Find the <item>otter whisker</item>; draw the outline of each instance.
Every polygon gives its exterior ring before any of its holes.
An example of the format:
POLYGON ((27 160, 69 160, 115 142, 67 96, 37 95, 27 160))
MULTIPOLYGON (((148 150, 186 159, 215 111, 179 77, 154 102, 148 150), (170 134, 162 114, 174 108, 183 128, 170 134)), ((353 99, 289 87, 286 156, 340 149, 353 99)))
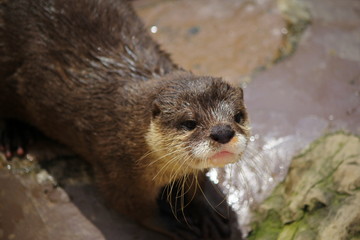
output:
MULTIPOLYGON (((186 178, 188 174, 187 170, 190 168, 187 166, 184 167, 186 167, 185 170, 182 175, 183 175, 181 179, 182 179, 183 182, 182 187, 185 182, 186 178)), ((190 158, 190 156, 184 156, 183 162, 179 169, 182 169, 184 166, 186 162, 188 162, 190 158)), ((178 195, 177 193, 177 197, 180 197, 183 195, 179 196, 178 195)))
MULTIPOLYGON (((150 150, 148 151, 138 159, 136 161, 137 164, 140 164, 142 160, 154 153, 162 151, 163 149, 160 148, 155 150, 150 150)), ((151 165, 151 164, 152 163, 148 164, 151 165)))
MULTIPOLYGON (((168 161, 158 173, 159 174, 165 167, 165 165, 169 165, 169 164, 173 163, 182 158, 182 155, 176 155, 176 156, 169 160, 168 161)), ((167 157, 171 155, 174 155, 174 153, 178 153, 178 152, 182 153, 183 151, 180 149, 170 152, 167 154, 163 156, 162 156, 154 161, 155 162, 156 162, 167 157)), ((188 149, 186 148, 182 148, 186 150, 188 149)), ((153 179, 154 179, 157 177, 155 176, 153 179)), ((187 161, 183 161, 184 163, 187 161)))
MULTIPOLYGON (((184 196, 189 192, 190 192, 191 189, 190 189, 192 185, 191 183, 190 186, 187 186, 187 190, 185 191, 184 192, 182 195, 178 196, 179 198, 184 196)), ((185 177, 183 181, 184 182, 182 186, 185 187, 186 181, 189 177, 189 174, 186 173, 183 177, 185 177)))
POLYGON ((190 186, 188 186, 189 191, 188 189, 189 192, 192 187, 194 183, 194 186, 194 190, 193 194, 188 202, 184 207, 185 208, 191 203, 194 198, 196 194, 197 189, 196 182, 195 184, 194 182, 195 178, 192 174, 192 180, 190 186))
POLYGON ((197 181, 196 182, 198 187, 206 201, 216 213, 218 213, 221 217, 225 218, 227 217, 223 216, 223 214, 218 211, 211 203, 206 196, 204 192, 201 187, 201 186, 198 181, 197 176, 196 179, 197 181))
POLYGON ((182 195, 181 196, 181 209, 182 215, 187 226, 191 228, 191 226, 189 224, 185 215, 184 208, 184 200, 185 198, 184 187, 187 175, 184 175, 181 188, 182 195))
MULTIPOLYGON (((162 171, 167 169, 170 165, 171 167, 171 164, 175 162, 179 159, 179 155, 175 157, 174 157, 165 163, 155 176, 154 176, 152 180, 155 180, 160 173, 162 173, 162 171)), ((168 156, 172 155, 172 154, 176 151, 172 152, 166 155, 168 156)), ((165 158, 163 157, 165 156, 161 157, 161 159, 165 158)), ((175 165, 174 163, 174 165, 173 168, 175 165)))
POLYGON ((191 147, 182 148, 175 150, 172 149, 176 149, 176 147, 174 146, 169 146, 165 148, 161 148, 160 150, 156 151, 153 152, 158 152, 163 151, 161 152, 166 152, 170 150, 172 150, 168 153, 164 155, 159 158, 158 158, 147 165, 148 166, 150 166, 154 164, 160 160, 166 157, 175 153, 181 153, 185 150, 189 150, 187 149, 191 147))
MULTIPOLYGON (((173 213, 175 216, 178 221, 177 214, 177 198, 179 190, 179 185, 180 183, 174 179, 172 179, 172 183, 168 193, 168 199, 167 199, 169 203, 173 213), (172 196, 173 188, 175 185, 176 183, 178 186, 178 188, 175 197, 175 203, 173 206, 172 196)), ((175 176, 174 174, 174 178, 177 178, 179 171, 177 171, 175 176)), ((179 169, 181 169, 180 167, 179 169)))
POLYGON ((263 159, 262 154, 256 149, 252 145, 248 146, 246 154, 244 157, 245 161, 247 162, 251 161, 250 162, 254 163, 253 165, 258 169, 259 169, 258 172, 264 172, 268 174, 271 174, 270 164, 267 163, 269 162, 263 161, 263 159), (264 169, 263 169, 258 168, 258 166, 263 166, 264 169), (245 156, 247 155, 251 155, 249 157, 245 156))
MULTIPOLYGON (((171 182, 175 182, 175 181, 177 177, 177 176, 185 163, 187 159, 186 159, 182 161, 184 162, 179 166, 181 167, 177 168, 177 171, 174 171, 174 174, 170 175, 170 180, 171 182)), ((177 157, 182 158, 182 156, 180 155, 177 157)), ((171 190, 172 192, 172 189, 171 190)))
POLYGON ((168 169, 166 168, 172 165, 170 164, 176 161, 170 160, 172 161, 169 161, 162 166, 162 167, 152 179, 153 181, 158 177, 160 173, 163 174, 162 170, 163 171, 164 169, 168 169))
MULTIPOLYGON (((142 156, 137 160, 135 161, 138 162, 142 160, 150 155, 154 153, 161 152, 166 152, 167 150, 171 150, 175 148, 171 148, 174 146, 170 146, 163 148, 165 147, 160 147, 159 145, 159 148, 155 150, 150 150, 148 151, 142 156)), ((148 165, 152 165, 154 163, 152 162, 148 165)), ((181 151, 180 148, 179 151, 181 151)))
POLYGON ((239 176, 240 176, 242 180, 241 182, 243 187, 244 187, 245 191, 243 191, 244 193, 245 204, 249 206, 251 201, 252 200, 254 195, 252 190, 248 183, 248 179, 245 172, 243 167, 239 167, 241 168, 238 168, 240 173, 239 176))
MULTIPOLYGON (((220 195, 221 197, 222 195, 222 200, 217 204, 214 206, 216 207, 220 206, 222 204, 227 200, 228 196, 227 194, 229 193, 224 194, 218 187, 218 185, 214 183, 211 180, 210 182, 213 186, 214 190, 215 188, 216 193, 220 195)), ((230 177, 230 187, 232 184, 232 180, 230 177)))
MULTIPOLYGON (((182 176, 180 180, 179 181, 175 180, 177 179, 180 172, 181 171, 177 171, 173 174, 172 179, 173 182, 172 183, 168 193, 168 202, 169 202, 173 212, 176 216, 177 218, 177 210, 176 212, 177 206, 177 199, 180 198, 181 200, 181 207, 182 213, 183 211, 184 202, 184 198, 183 196, 185 195, 184 190, 184 185, 186 181, 187 175, 187 171, 189 168, 187 165, 184 172, 183 170, 181 173, 182 176), (178 186, 178 187, 175 198, 175 204, 173 207, 172 197, 171 199, 172 196, 173 188, 176 183, 178 186), (179 192, 183 193, 179 196, 179 192)), ((184 156, 183 163, 178 169, 183 169, 183 165, 188 161, 190 157, 188 156, 184 156)), ((183 216, 186 223, 187 223, 184 213, 183 214, 183 216)))
MULTIPOLYGON (((176 150, 174 150, 167 153, 168 154, 162 155, 162 156, 158 158, 146 165, 148 167, 155 164, 156 163, 165 158, 175 153, 181 152, 180 153, 183 151, 180 149, 176 150)), ((164 149, 160 149, 159 151, 154 151, 150 153, 150 154, 162 151, 163 152, 165 152, 164 149)), ((166 150, 171 150, 170 146, 169 148, 166 148, 166 150)))
MULTIPOLYGON (((169 203, 171 211, 173 214, 175 218, 179 223, 180 221, 177 216, 174 206, 172 203, 171 193, 174 185, 175 183, 176 182, 172 182, 171 181, 169 186, 168 184, 164 190, 163 195, 166 190, 167 192, 167 202, 169 203)), ((175 206, 176 208, 176 203, 175 206)))

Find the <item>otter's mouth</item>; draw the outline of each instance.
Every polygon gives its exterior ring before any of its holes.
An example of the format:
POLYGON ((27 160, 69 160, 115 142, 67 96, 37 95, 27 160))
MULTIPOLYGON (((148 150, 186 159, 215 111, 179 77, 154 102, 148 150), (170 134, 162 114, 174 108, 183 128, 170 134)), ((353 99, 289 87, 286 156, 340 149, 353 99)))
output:
POLYGON ((237 161, 238 157, 235 153, 224 150, 215 154, 208 159, 209 162, 212 167, 222 167, 230 163, 233 163, 237 161))

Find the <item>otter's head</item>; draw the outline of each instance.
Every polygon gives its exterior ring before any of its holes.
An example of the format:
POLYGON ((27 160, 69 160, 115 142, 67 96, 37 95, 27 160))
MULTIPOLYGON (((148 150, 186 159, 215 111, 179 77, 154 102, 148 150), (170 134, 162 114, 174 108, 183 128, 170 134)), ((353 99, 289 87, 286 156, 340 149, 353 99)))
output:
POLYGON ((153 154, 162 166, 166 164, 169 169, 174 168, 188 169, 184 172, 186 172, 213 167, 223 166, 229 163, 233 163, 239 160, 247 145, 248 139, 248 119, 246 110, 243 100, 243 90, 239 87, 233 87, 219 78, 207 77, 199 77, 192 75, 180 75, 169 81, 165 81, 163 89, 161 88, 152 105, 152 120, 146 138, 146 140, 153 154))

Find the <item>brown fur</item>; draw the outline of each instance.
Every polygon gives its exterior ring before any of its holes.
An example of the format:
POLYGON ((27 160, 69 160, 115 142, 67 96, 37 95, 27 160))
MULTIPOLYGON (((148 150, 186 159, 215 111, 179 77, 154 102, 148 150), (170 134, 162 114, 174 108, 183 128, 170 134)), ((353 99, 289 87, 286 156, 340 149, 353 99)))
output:
MULTIPOLYGON (((190 112, 196 112, 203 123, 202 129, 209 129, 215 120, 205 110, 221 100, 233 103, 232 108, 237 111, 242 111, 246 122, 246 114, 242 99, 242 89, 229 86, 220 79, 208 77, 198 77, 179 69, 150 37, 127 1, 113 0, 1 0, 0 5, 0 118, 15 118, 34 126, 47 136, 67 146, 77 154, 91 163, 94 168, 98 185, 111 205, 121 212, 143 222, 157 214, 156 199, 162 186, 185 175, 198 174, 198 170, 175 163, 157 178, 156 174, 170 157, 151 165, 159 154, 150 153, 149 141, 159 141, 155 136, 173 142, 168 146, 176 148, 177 142, 186 146, 209 134, 208 130, 202 131, 198 130, 191 135, 178 128, 180 122, 188 117, 190 112), (154 132, 149 131, 151 122, 158 129, 154 132), (192 108, 183 107, 184 103, 194 103, 192 108), (180 167, 182 171, 174 175, 174 169, 180 167)), ((231 123, 237 131, 247 135, 245 127, 231 123)), ((232 111, 229 115, 229 121, 233 118, 232 111)))

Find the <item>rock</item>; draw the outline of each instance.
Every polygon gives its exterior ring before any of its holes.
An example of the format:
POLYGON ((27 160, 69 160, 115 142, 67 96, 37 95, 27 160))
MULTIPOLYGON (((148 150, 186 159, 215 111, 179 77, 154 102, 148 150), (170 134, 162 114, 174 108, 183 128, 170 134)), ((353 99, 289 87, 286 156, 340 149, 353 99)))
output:
POLYGON ((62 188, 58 187, 51 181, 52 178, 44 169, 37 173, 34 172, 21 174, 14 174, 6 169, 0 169, 0 239, 27 240, 56 240, 67 239, 78 240, 82 239, 95 240, 100 240, 105 239, 103 235, 79 210, 69 199, 67 194, 62 188), (40 184, 37 180, 42 179, 40 184))
POLYGON ((190 0, 180 1, 172 1, 142 0, 134 2, 137 12, 143 19, 155 39, 162 44, 163 48, 172 55, 174 61, 184 68, 189 69, 198 74, 221 76, 228 80, 237 84, 250 80, 249 76, 256 70, 272 64, 274 60, 278 57, 279 49, 282 48, 285 34, 283 32, 287 25, 282 14, 277 8, 276 0, 247 1, 241 0, 229 0, 225 1, 213 0, 204 0, 194 1, 190 0))
POLYGON ((290 239, 297 240, 320 240, 337 239, 344 240, 360 238, 360 137, 339 132, 324 136, 313 143, 300 155, 294 158, 285 181, 279 185, 271 195, 256 211, 253 223, 253 230, 248 240, 286 240, 290 239))

